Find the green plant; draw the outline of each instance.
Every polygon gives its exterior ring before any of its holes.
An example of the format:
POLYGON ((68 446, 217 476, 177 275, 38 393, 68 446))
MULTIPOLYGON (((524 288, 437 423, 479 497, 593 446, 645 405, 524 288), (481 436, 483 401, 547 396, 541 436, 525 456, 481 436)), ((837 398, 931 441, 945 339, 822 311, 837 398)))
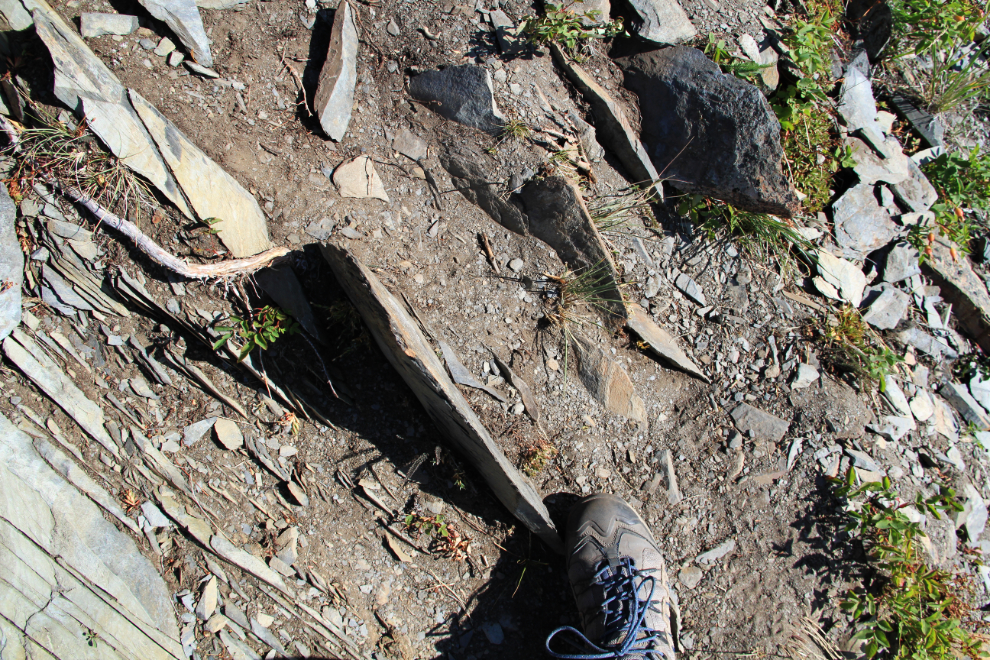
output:
POLYGON ((531 128, 524 122, 517 119, 509 119, 503 126, 493 146, 487 149, 488 153, 496 153, 501 146, 506 142, 512 140, 526 140, 531 134, 531 128))
POLYGON ((889 51, 897 58, 918 54, 973 41, 978 27, 983 20, 985 9, 972 0, 890 0, 888 4, 893 16, 892 40, 889 51))
POLYGON ((429 536, 449 537, 448 525, 443 515, 427 516, 423 516, 415 513, 411 513, 406 516, 404 521, 406 527, 409 531, 414 532, 418 535, 424 533, 429 536))
POLYGON ((847 147, 836 146, 834 119, 827 113, 818 111, 796 115, 791 129, 784 132, 782 142, 786 161, 792 179, 796 185, 806 196, 802 203, 806 213, 816 213, 826 206, 831 196, 832 178, 840 167, 853 167, 855 163, 850 163, 851 150, 847 147))
POLYGON ((959 596, 951 574, 928 566, 919 540, 925 532, 903 512, 905 508, 913 505, 917 510, 940 520, 942 511, 957 512, 962 510, 952 489, 940 484, 937 494, 926 498, 919 492, 913 502, 903 502, 892 488, 888 477, 856 487, 856 471, 851 467, 844 480, 834 479, 835 495, 847 499, 845 532, 862 541, 879 574, 869 587, 849 590, 839 605, 855 620, 857 629, 854 638, 865 641, 864 653, 868 658, 917 659, 985 656, 980 651, 981 639, 963 628, 961 619, 970 608, 959 596))
POLYGON ((523 447, 521 454, 522 464, 523 471, 530 477, 536 477, 542 472, 546 465, 552 458, 558 454, 558 450, 548 441, 542 438, 538 438, 523 447))
POLYGON ((940 198, 948 201, 957 207, 985 210, 990 210, 990 153, 981 155, 979 147, 974 147, 969 153, 946 152, 923 167, 923 172, 939 193, 940 198))
POLYGON ((220 333, 220 337, 213 345, 213 350, 216 350, 237 334, 244 343, 240 350, 238 361, 241 361, 256 348, 265 350, 280 337, 287 334, 294 334, 299 331, 299 327, 295 320, 280 309, 272 306, 266 306, 255 310, 253 314, 247 319, 232 315, 229 319, 235 324, 230 326, 217 326, 216 330, 220 333))
POLYGON ((789 252, 792 246, 801 251, 808 249, 810 245, 793 223, 765 214, 739 210, 727 203, 698 195, 685 195, 678 207, 678 213, 691 219, 710 240, 715 240, 722 234, 735 237, 743 249, 749 251, 762 260, 775 257, 787 267, 791 264, 789 252))
POLYGON ((947 45, 941 48, 931 48, 927 54, 931 62, 931 68, 919 71, 923 79, 920 91, 921 97, 930 111, 934 113, 940 113, 956 109, 966 109, 986 100, 990 91, 990 72, 984 60, 990 46, 990 42, 984 41, 983 45, 975 52, 969 52, 960 44, 947 45))
POLYGON ((719 65, 723 72, 752 82, 756 80, 762 70, 769 68, 772 64, 762 65, 751 61, 738 58, 734 56, 726 50, 726 42, 717 38, 714 34, 709 34, 708 41, 704 51, 715 64, 719 65))
POLYGON ((588 11, 581 14, 571 10, 575 4, 563 5, 547 3, 543 16, 531 18, 525 21, 522 31, 531 43, 538 45, 556 42, 563 44, 571 54, 577 54, 580 47, 589 40, 603 39, 622 35, 624 31, 622 19, 601 21, 601 12, 597 10, 588 11))
POLYGON ((885 377, 904 359, 888 348, 880 336, 864 321, 859 311, 851 305, 845 305, 825 320, 823 333, 827 348, 831 350, 832 360, 848 368, 861 377, 878 383, 881 393, 885 390, 885 377))
POLYGON ((978 374, 981 380, 990 380, 990 356, 980 353, 972 353, 961 357, 952 364, 952 372, 956 379, 962 382, 967 382, 978 374))
POLYGON ((800 116, 811 116, 815 109, 828 103, 827 92, 833 82, 830 66, 830 55, 840 12, 829 3, 813 5, 808 20, 795 17, 783 39, 789 50, 789 56, 803 75, 795 83, 781 88, 770 100, 771 106, 777 116, 783 130, 788 131, 797 127, 800 116))

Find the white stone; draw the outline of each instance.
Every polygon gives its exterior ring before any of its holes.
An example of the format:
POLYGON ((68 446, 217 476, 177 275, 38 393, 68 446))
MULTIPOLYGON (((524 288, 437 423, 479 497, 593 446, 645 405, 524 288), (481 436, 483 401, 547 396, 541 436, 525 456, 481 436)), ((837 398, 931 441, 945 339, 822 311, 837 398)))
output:
POLYGON ((862 300, 863 292, 867 283, 866 278, 862 271, 852 263, 842 258, 834 256, 823 250, 818 250, 817 254, 818 260, 818 270, 824 280, 835 288, 843 299, 858 308, 862 300))
POLYGON ((819 379, 820 375, 817 369, 808 364, 802 363, 798 365, 796 373, 791 383, 792 389, 801 389, 806 388, 819 379))
POLYGON ((337 187, 341 197, 350 198, 375 198, 386 202, 390 201, 372 160, 367 156, 360 156, 341 163, 333 173, 333 182, 337 187))
POLYGON ((924 422, 931 418, 934 413, 934 405, 930 395, 925 391, 919 389, 916 395, 911 399, 910 404, 911 412, 918 421, 924 422))

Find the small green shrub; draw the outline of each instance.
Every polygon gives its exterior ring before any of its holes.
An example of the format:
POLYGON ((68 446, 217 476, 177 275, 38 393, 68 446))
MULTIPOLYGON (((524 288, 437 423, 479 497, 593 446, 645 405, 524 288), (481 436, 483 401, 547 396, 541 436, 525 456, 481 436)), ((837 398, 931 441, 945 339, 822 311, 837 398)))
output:
POLYGON ((618 36, 624 33, 623 23, 621 19, 601 21, 601 12, 597 10, 588 11, 580 14, 572 10, 573 3, 568 6, 548 3, 543 16, 528 18, 522 30, 532 44, 540 45, 555 42, 563 44, 572 54, 576 54, 582 44, 590 40, 601 39, 618 36), (583 19, 587 20, 590 25, 585 25, 583 19))
POLYGON ((830 53, 834 44, 833 36, 838 26, 839 11, 828 3, 811 6, 811 14, 808 19, 795 18, 784 37, 784 43, 790 49, 789 57, 803 74, 795 83, 781 88, 769 101, 784 131, 789 131, 796 128, 802 115, 808 117, 828 104, 827 94, 833 83, 830 65, 830 53))
POLYGON ((854 638, 865 641, 864 653, 868 657, 920 660, 964 657, 975 658, 986 655, 980 651, 981 639, 963 628, 962 619, 970 608, 960 597, 953 575, 928 565, 919 539, 925 535, 919 524, 910 520, 902 509, 912 505, 920 512, 940 520, 942 511, 957 512, 963 510, 951 488, 940 485, 938 494, 925 498, 919 492, 913 502, 903 502, 892 488, 889 478, 855 487, 856 471, 850 467, 845 480, 833 479, 836 496, 847 499, 845 532, 862 541, 879 574, 870 586, 849 590, 839 605, 857 622, 854 638))
POLYGON ((858 310, 851 305, 845 305, 836 311, 834 315, 829 315, 821 325, 829 360, 838 366, 848 369, 861 378, 878 383, 881 393, 885 388, 885 379, 903 359, 887 347, 878 334, 869 327, 858 310))
POLYGON ((235 324, 230 326, 219 326, 215 329, 221 334, 213 346, 214 351, 221 347, 236 334, 244 342, 237 361, 241 361, 256 348, 265 350, 280 337, 287 334, 294 334, 299 331, 299 327, 295 320, 280 309, 272 306, 266 306, 255 310, 251 319, 245 319, 233 315, 229 318, 235 324))
POLYGON ((726 41, 717 39, 714 34, 709 34, 708 41, 704 51, 715 64, 719 65, 723 72, 751 82, 755 82, 761 71, 773 65, 763 65, 747 60, 736 58, 726 50, 726 41))
POLYGON ((972 0, 889 0, 888 4, 893 14, 892 42, 889 49, 895 58, 930 52, 935 49, 972 42, 975 37, 977 28, 983 19, 985 9, 972 0))

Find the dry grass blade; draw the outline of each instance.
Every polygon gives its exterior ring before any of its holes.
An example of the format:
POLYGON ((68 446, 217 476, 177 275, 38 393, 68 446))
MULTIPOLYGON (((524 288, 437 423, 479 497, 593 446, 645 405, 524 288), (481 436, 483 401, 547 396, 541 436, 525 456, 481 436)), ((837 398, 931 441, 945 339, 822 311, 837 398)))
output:
POLYGON ((588 202, 589 211, 594 222, 600 231, 609 231, 625 225, 634 220, 641 219, 647 219, 656 225, 656 220, 650 205, 658 198, 655 187, 661 182, 657 180, 646 184, 637 184, 619 191, 615 194, 602 197, 588 202))
POLYGON ((816 622, 806 616, 802 620, 801 627, 792 631, 791 636, 785 647, 791 660, 840 660, 844 657, 841 651, 829 640, 825 636, 824 632, 816 622))

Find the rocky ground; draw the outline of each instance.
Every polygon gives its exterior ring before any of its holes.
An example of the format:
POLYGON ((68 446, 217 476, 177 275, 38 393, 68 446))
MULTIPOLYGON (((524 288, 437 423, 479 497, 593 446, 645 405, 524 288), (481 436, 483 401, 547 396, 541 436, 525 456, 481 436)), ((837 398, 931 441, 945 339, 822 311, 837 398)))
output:
MULTIPOLYGON (((547 277, 566 273, 566 248, 509 230, 462 192, 497 180, 506 199, 535 176, 580 175, 582 199, 593 211, 637 181, 613 140, 587 136, 607 123, 544 47, 500 45, 493 21, 517 22, 539 10, 523 3, 383 2, 350 5, 358 32, 353 112, 343 138, 331 141, 310 109, 340 8, 279 0, 200 10, 214 70, 199 76, 172 54, 180 38, 137 3, 74 1, 53 6, 74 27, 88 11, 140 15, 142 28, 84 40, 124 87, 135 90, 258 201, 271 245, 285 247, 304 303, 286 303, 286 288, 263 277, 199 282, 170 273, 38 180, 23 192, 15 218, 28 257, 22 322, 6 342, 0 411, 32 437, 53 438, 126 507, 145 535, 134 537, 167 581, 188 655, 250 658, 268 654, 395 658, 539 657, 548 631, 578 621, 560 557, 513 517, 462 453, 454 452, 349 302, 318 245, 327 241, 347 247, 413 312, 431 340, 448 344, 470 374, 498 395, 462 385, 460 391, 513 467, 528 472, 559 530, 576 496, 605 490, 632 501, 661 542, 680 606, 678 649, 686 656, 796 653, 804 616, 841 644, 850 631, 836 604, 856 575, 857 550, 842 537, 826 480, 855 464, 865 479, 889 475, 906 500, 948 480, 970 505, 960 522, 927 520, 932 561, 978 577, 970 556, 988 550, 980 538, 990 486, 985 442, 987 392, 979 382, 952 383, 951 359, 981 344, 981 324, 956 318, 980 307, 981 275, 940 253, 923 273, 902 239, 911 214, 925 213, 925 185, 891 137, 872 100, 840 92, 842 130, 862 136, 858 187, 838 191, 828 214, 796 220, 821 256, 817 265, 761 261, 732 239, 711 240, 658 206, 659 226, 643 207, 600 234, 628 300, 674 337, 699 375, 672 368, 588 305, 573 325, 632 383, 626 391, 596 397, 580 373, 574 345, 548 317, 547 277), (528 138, 491 134, 452 121, 410 92, 415 75, 456 64, 475 64, 490 76, 496 109, 531 128, 528 138), (885 393, 832 365, 816 331, 842 301, 859 305, 904 361, 886 381, 885 393), (274 301, 297 316, 306 332, 281 339, 249 360, 255 376, 208 345, 229 317, 274 301), (496 356, 530 387, 543 414, 538 418, 496 356), (477 178, 451 171, 451 153, 479 167, 477 178), (428 534, 441 515, 452 536, 428 534), (577 165, 554 155, 579 146, 577 165), (217 536, 244 552, 223 554, 217 536)), ((237 255, 225 231, 211 235, 159 196, 155 205, 128 209, 128 218, 167 251, 194 261, 237 255)), ((761 2, 706 0, 683 5, 698 34, 764 39, 783 23, 761 2)), ((28 30, 18 83, 44 108, 63 109, 52 93, 52 63, 44 42, 28 30)), ((624 87, 621 67, 600 47, 581 64, 639 126, 638 96, 624 87)))

